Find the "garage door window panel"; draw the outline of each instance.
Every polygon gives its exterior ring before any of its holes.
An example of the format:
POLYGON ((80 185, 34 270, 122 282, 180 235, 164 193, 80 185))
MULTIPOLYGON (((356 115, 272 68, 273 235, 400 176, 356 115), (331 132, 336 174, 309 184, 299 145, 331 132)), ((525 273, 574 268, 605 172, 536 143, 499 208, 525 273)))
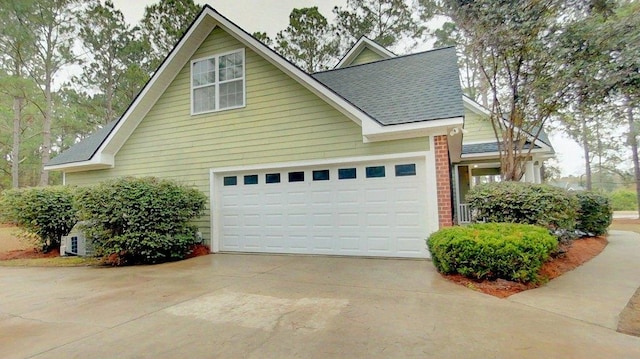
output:
POLYGON ((226 178, 225 176, 223 182, 224 186, 236 186, 237 184, 237 176, 227 176, 226 178))
POLYGON ((380 178, 385 177, 385 166, 373 166, 371 167, 366 167, 366 177, 369 178, 380 178))
POLYGON ((313 181, 327 181, 330 179, 330 175, 329 170, 314 170, 313 173, 313 181))
POLYGON ((338 170, 338 175, 339 179, 343 180, 344 179, 355 179, 357 176, 356 168, 343 168, 338 170))
POLYGON ((406 176, 415 176, 416 174, 416 168, 415 164, 403 164, 399 165, 395 165, 395 174, 397 177, 406 176))
POLYGON ((304 180, 304 172, 300 171, 296 172, 289 172, 288 174, 288 178, 289 182, 303 182, 304 180))
POLYGON ((244 178, 244 184, 247 185, 254 185, 258 184, 258 175, 245 175, 244 178))
POLYGON ((274 173, 270 174, 266 174, 265 177, 265 182, 268 184, 276 183, 280 183, 281 182, 281 178, 280 173, 274 173))

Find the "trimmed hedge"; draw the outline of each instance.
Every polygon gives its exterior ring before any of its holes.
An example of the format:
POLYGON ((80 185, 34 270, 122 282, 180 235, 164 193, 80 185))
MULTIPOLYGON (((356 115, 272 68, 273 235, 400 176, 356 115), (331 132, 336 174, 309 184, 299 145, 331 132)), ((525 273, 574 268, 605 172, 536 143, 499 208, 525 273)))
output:
POLYGON ((613 211, 609 200, 607 197, 597 193, 584 191, 576 193, 580 206, 577 222, 577 229, 588 234, 599 235, 605 234, 612 221, 613 211))
POLYGON ((575 195, 563 189, 543 184, 536 184, 517 182, 498 182, 480 185, 473 187, 466 196, 467 201, 474 212, 477 219, 489 222, 508 223, 517 223, 538 225, 553 230, 571 230, 575 228, 579 204, 575 195))
POLYGON ((509 280, 523 282, 536 281, 541 267, 558 248, 558 242, 545 228, 531 225, 507 223, 484 223, 442 229, 430 236, 426 243, 431 253, 433 262, 438 271, 445 274, 457 273, 467 277, 480 280, 501 278, 509 280))
POLYGON ((202 215, 205 208, 206 198, 199 190, 179 185, 175 182, 152 177, 138 178, 127 177, 104 182, 94 187, 79 188, 76 198, 76 206, 78 210, 79 219, 92 224, 84 228, 88 238, 92 238, 96 254, 107 258, 107 262, 115 265, 132 264, 148 264, 183 259, 197 241, 197 228, 188 222, 202 215))
POLYGON ((0 210, 3 221, 13 223, 28 233, 33 234, 38 238, 43 251, 47 252, 60 246, 61 236, 67 235, 77 220, 73 206, 74 189, 66 186, 52 186, 50 187, 43 187, 19 189, 15 189, 4 191, 0 200, 0 210))

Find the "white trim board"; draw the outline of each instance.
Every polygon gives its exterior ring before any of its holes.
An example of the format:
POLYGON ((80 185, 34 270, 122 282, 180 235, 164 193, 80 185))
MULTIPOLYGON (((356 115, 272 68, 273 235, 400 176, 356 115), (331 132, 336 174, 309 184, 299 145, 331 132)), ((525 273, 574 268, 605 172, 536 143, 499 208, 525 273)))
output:
POLYGON ((427 156, 429 152, 432 152, 431 147, 429 151, 425 151, 401 153, 366 156, 332 158, 324 159, 271 163, 241 166, 234 166, 211 168, 210 173, 219 174, 217 173, 237 172, 263 170, 266 169, 277 169, 295 167, 312 167, 316 166, 341 164, 370 162, 374 161, 389 160, 407 158, 419 158, 427 156))

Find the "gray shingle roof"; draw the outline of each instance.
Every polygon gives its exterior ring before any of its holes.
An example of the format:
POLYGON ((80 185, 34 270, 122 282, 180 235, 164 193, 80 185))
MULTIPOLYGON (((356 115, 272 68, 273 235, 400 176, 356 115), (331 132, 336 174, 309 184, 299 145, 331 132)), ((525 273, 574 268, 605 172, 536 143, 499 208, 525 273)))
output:
POLYGON ((109 123, 94 132, 93 134, 59 154, 48 162, 46 166, 51 166, 69 163, 85 161, 90 160, 93 155, 104 141, 118 122, 117 120, 109 123))
POLYGON ((464 116, 464 110, 455 47, 449 47, 345 68, 316 73, 312 76, 383 125, 392 125, 464 116))
MULTIPOLYGON (((490 153, 494 153, 499 151, 498 142, 490 142, 486 143, 479 143, 463 145, 462 148, 462 154, 469 154, 490 153)), ((523 149, 528 149, 531 143, 525 143, 523 149)), ((541 148, 537 144, 534 148, 541 148)))
MULTIPOLYGON (((538 135, 538 140, 539 140, 553 149, 550 139, 548 135, 544 129, 541 129, 538 135)), ((537 131, 538 131, 539 127, 535 126, 537 127, 532 128, 530 135, 534 137, 537 131)))

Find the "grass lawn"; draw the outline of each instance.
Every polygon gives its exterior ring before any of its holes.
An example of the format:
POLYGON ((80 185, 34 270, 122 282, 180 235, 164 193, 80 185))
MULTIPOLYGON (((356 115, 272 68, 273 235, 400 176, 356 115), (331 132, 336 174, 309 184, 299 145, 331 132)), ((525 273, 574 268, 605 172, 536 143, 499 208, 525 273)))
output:
POLYGON ((33 248, 33 244, 29 243, 28 241, 17 238, 14 234, 17 230, 17 228, 10 226, 0 224, 0 253, 15 250, 20 250, 33 248))
MULTIPOLYGON (((100 260, 95 258, 75 257, 68 257, 53 256, 44 258, 24 258, 0 260, 0 267, 7 266, 62 267, 95 266, 101 265, 100 260)), ((34 244, 22 239, 15 236, 17 229, 16 227, 0 224, 0 254, 18 250, 30 250, 34 248, 34 244)))
POLYGON ((92 266, 97 266, 102 264, 100 259, 96 258, 78 257, 53 257, 49 258, 38 258, 16 259, 0 261, 0 267, 69 267, 92 266))

